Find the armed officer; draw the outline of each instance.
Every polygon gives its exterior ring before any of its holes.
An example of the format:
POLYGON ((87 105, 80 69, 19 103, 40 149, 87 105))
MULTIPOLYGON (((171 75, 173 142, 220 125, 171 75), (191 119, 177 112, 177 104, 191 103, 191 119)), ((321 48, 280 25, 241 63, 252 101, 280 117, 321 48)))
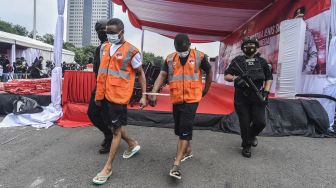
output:
POLYGON ((234 105, 236 113, 238 114, 240 126, 242 142, 242 155, 247 158, 251 158, 251 146, 256 147, 258 143, 256 136, 266 127, 265 113, 265 109, 268 101, 268 97, 273 78, 270 68, 264 58, 260 57, 260 53, 257 53, 257 48, 259 48, 259 44, 257 38, 253 37, 247 37, 242 41, 241 49, 245 55, 240 55, 234 58, 229 66, 226 70, 224 79, 230 82, 234 82, 235 91, 234 100, 234 105))

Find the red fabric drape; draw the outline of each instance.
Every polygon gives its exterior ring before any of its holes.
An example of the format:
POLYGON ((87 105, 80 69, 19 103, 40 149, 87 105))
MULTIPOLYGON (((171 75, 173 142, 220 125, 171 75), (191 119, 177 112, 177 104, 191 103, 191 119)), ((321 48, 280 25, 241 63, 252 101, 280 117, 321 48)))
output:
POLYGON ((62 118, 57 121, 58 125, 65 127, 80 127, 92 125, 87 115, 88 104, 90 100, 91 94, 94 89, 96 85, 96 78, 94 72, 76 71, 65 71, 63 84, 62 91, 62 98, 63 114, 62 118))
POLYGON ((65 71, 63 84, 62 91, 62 105, 64 105, 69 102, 74 103, 89 103, 90 97, 91 97, 91 93, 95 87, 96 83, 96 81, 95 74, 92 72, 78 71, 65 71))

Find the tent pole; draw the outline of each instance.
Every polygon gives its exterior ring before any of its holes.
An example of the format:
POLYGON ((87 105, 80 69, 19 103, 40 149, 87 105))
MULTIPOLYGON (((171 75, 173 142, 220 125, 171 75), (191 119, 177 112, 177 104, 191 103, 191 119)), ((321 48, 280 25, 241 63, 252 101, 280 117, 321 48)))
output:
POLYGON ((36 0, 34 0, 34 16, 33 20, 34 18, 33 23, 33 39, 36 39, 36 0))
POLYGON ((143 62, 143 53, 144 39, 144 29, 142 29, 142 33, 141 42, 141 59, 143 62))
POLYGON ((16 59, 16 43, 13 43, 11 49, 11 62, 10 62, 13 66, 13 63, 16 59))

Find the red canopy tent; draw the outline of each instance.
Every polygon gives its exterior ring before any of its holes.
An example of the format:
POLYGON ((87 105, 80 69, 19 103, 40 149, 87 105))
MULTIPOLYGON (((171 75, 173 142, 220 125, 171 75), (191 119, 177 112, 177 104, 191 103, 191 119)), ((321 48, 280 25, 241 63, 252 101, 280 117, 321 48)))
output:
POLYGON ((172 37, 181 32, 189 35, 193 42, 203 42, 222 41, 234 31, 243 25, 254 16, 274 3, 277 0, 212 0, 210 1, 196 0, 124 0, 111 0, 115 3, 122 6, 124 12, 128 12, 129 19, 133 26, 140 29, 154 32, 165 36, 172 37))

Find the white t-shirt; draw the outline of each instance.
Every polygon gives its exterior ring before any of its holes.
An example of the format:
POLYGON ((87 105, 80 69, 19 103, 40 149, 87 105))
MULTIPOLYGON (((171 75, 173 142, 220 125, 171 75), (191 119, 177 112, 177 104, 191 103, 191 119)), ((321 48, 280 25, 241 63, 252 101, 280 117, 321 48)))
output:
MULTIPOLYGON (((138 53, 135 55, 134 56, 131 61, 132 68, 135 69, 141 66, 142 64, 140 53, 138 53)), ((119 48, 122 44, 112 44, 111 48, 110 49, 110 56, 112 56, 119 48)))

